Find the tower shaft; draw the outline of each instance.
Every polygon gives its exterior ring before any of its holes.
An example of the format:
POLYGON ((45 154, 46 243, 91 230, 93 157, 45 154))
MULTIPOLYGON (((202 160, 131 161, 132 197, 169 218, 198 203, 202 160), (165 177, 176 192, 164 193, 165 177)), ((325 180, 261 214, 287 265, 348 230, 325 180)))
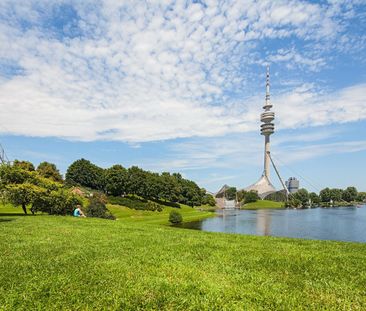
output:
POLYGON ((264 162, 264 176, 266 176, 269 180, 270 178, 270 160, 269 156, 270 148, 270 135, 265 135, 265 139, 264 162))

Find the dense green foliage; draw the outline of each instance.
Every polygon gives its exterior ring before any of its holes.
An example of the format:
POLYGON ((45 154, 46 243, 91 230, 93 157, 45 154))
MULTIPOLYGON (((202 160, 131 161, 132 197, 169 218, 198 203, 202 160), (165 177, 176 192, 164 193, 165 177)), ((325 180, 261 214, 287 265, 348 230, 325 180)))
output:
POLYGON ((86 216, 89 217, 94 217, 108 219, 114 220, 115 218, 106 207, 105 203, 101 197, 92 197, 87 207, 86 212, 86 216))
POLYGON ((236 187, 228 187, 225 192, 225 198, 228 200, 234 200, 236 199, 236 195, 237 191, 236 187))
POLYGON ((68 185, 79 185, 87 187, 94 189, 103 190, 104 188, 104 170, 101 168, 93 164, 89 161, 84 159, 80 159, 72 163, 68 168, 66 173, 65 180, 68 185))
POLYGON ((30 162, 29 161, 17 160, 17 159, 13 161, 13 166, 26 171, 34 171, 35 169, 34 165, 30 162))
POLYGON ((37 173, 38 172, 40 176, 51 179, 52 180, 56 182, 61 182, 63 181, 62 176, 57 168, 55 164, 47 162, 42 162, 38 165, 37 169, 37 173))
POLYGON ((115 165, 110 168, 105 170, 105 191, 113 196, 120 196, 127 193, 127 183, 128 179, 127 170, 123 167, 120 165, 115 165))
POLYGON ((103 169, 84 159, 80 159, 71 164, 66 173, 66 182, 70 185, 81 185, 92 189, 104 191, 107 195, 119 196, 127 194, 134 195, 151 200, 161 200, 185 204, 191 206, 198 206, 204 204, 214 204, 214 199, 209 195, 194 182, 183 178, 180 174, 164 172, 161 174, 146 171, 136 166, 126 169, 120 165, 115 165, 107 169, 103 169))
POLYGON ((319 195, 313 192, 309 193, 306 189, 300 189, 295 193, 289 195, 289 201, 285 204, 290 207, 295 207, 304 208, 312 206, 323 205, 321 206, 342 205, 347 204, 351 205, 355 202, 362 202, 366 196, 363 197, 362 193, 358 193, 357 189, 354 187, 347 187, 345 190, 336 188, 331 189, 327 187, 320 191, 319 195))
POLYGON ((0 165, 0 181, 1 197, 4 201, 12 204, 16 207, 21 206, 25 214, 27 214, 26 206, 30 204, 32 213, 39 212, 45 212, 51 214, 64 215, 72 213, 76 205, 80 203, 80 199, 74 195, 60 183, 55 182, 50 179, 42 177, 37 171, 24 169, 24 165, 20 165, 0 165))
POLYGON ((181 214, 178 211, 172 210, 169 215, 169 222, 173 224, 179 224, 183 222, 183 218, 181 214))
POLYGON ((243 190, 242 190, 237 193, 237 200, 243 204, 254 202, 255 202, 261 198, 258 196, 258 192, 254 190, 247 191, 243 190))
POLYGON ((285 202, 287 198, 287 197, 284 190, 280 190, 270 194, 265 197, 265 200, 280 202, 285 202))
POLYGON ((83 219, 70 217, 37 216, 33 217, 1 217, 0 241, 0 305, 3 310, 191 310, 366 310, 365 288, 366 244, 236 235, 205 232, 128 222, 88 218, 83 219))

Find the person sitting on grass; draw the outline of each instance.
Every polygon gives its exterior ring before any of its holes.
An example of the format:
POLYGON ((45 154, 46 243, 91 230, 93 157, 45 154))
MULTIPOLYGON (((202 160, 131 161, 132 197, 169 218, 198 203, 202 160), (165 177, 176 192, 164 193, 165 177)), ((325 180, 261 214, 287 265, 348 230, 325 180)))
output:
POLYGON ((82 210, 81 209, 81 205, 77 205, 76 209, 74 211, 74 216, 77 217, 86 217, 82 210))

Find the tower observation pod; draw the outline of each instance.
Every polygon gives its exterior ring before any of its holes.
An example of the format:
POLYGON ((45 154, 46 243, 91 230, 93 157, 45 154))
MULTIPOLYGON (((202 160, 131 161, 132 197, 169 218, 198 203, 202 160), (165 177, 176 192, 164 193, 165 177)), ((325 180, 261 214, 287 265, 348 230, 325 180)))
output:
POLYGON ((260 179, 254 184, 244 189, 244 190, 248 191, 253 190, 257 191, 259 196, 263 199, 268 195, 276 191, 270 180, 270 165, 271 161, 270 156, 270 137, 274 132, 274 123, 275 113, 271 111, 272 105, 270 101, 270 79, 269 66, 267 66, 266 77, 266 88, 265 103, 263 107, 264 111, 260 116, 261 125, 260 127, 261 135, 263 135, 265 139, 264 154, 264 168, 263 173, 260 179))

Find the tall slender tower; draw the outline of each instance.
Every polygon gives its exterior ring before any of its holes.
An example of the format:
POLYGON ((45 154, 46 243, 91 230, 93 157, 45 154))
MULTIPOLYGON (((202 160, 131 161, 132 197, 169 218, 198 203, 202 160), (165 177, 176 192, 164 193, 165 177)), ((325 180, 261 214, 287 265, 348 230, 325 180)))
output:
POLYGON ((257 191, 259 196, 263 199, 268 195, 276 191, 270 180, 270 158, 269 154, 270 150, 270 135, 274 133, 274 125, 272 122, 275 116, 274 112, 271 111, 272 105, 270 101, 270 81, 269 66, 267 66, 266 79, 266 90, 265 103, 263 107, 264 111, 260 117, 261 123, 261 135, 264 135, 265 139, 264 158, 264 170, 262 175, 260 179, 254 184, 244 189, 248 191, 253 190, 257 191))
POLYGON ((265 104, 262 108, 266 111, 261 114, 261 135, 264 135, 265 139, 265 143, 264 164, 264 170, 263 175, 270 181, 270 160, 269 156, 270 148, 270 135, 274 133, 274 125, 272 122, 274 119, 275 114, 271 111, 272 105, 270 101, 270 79, 269 66, 267 66, 266 81, 266 89, 265 104))

